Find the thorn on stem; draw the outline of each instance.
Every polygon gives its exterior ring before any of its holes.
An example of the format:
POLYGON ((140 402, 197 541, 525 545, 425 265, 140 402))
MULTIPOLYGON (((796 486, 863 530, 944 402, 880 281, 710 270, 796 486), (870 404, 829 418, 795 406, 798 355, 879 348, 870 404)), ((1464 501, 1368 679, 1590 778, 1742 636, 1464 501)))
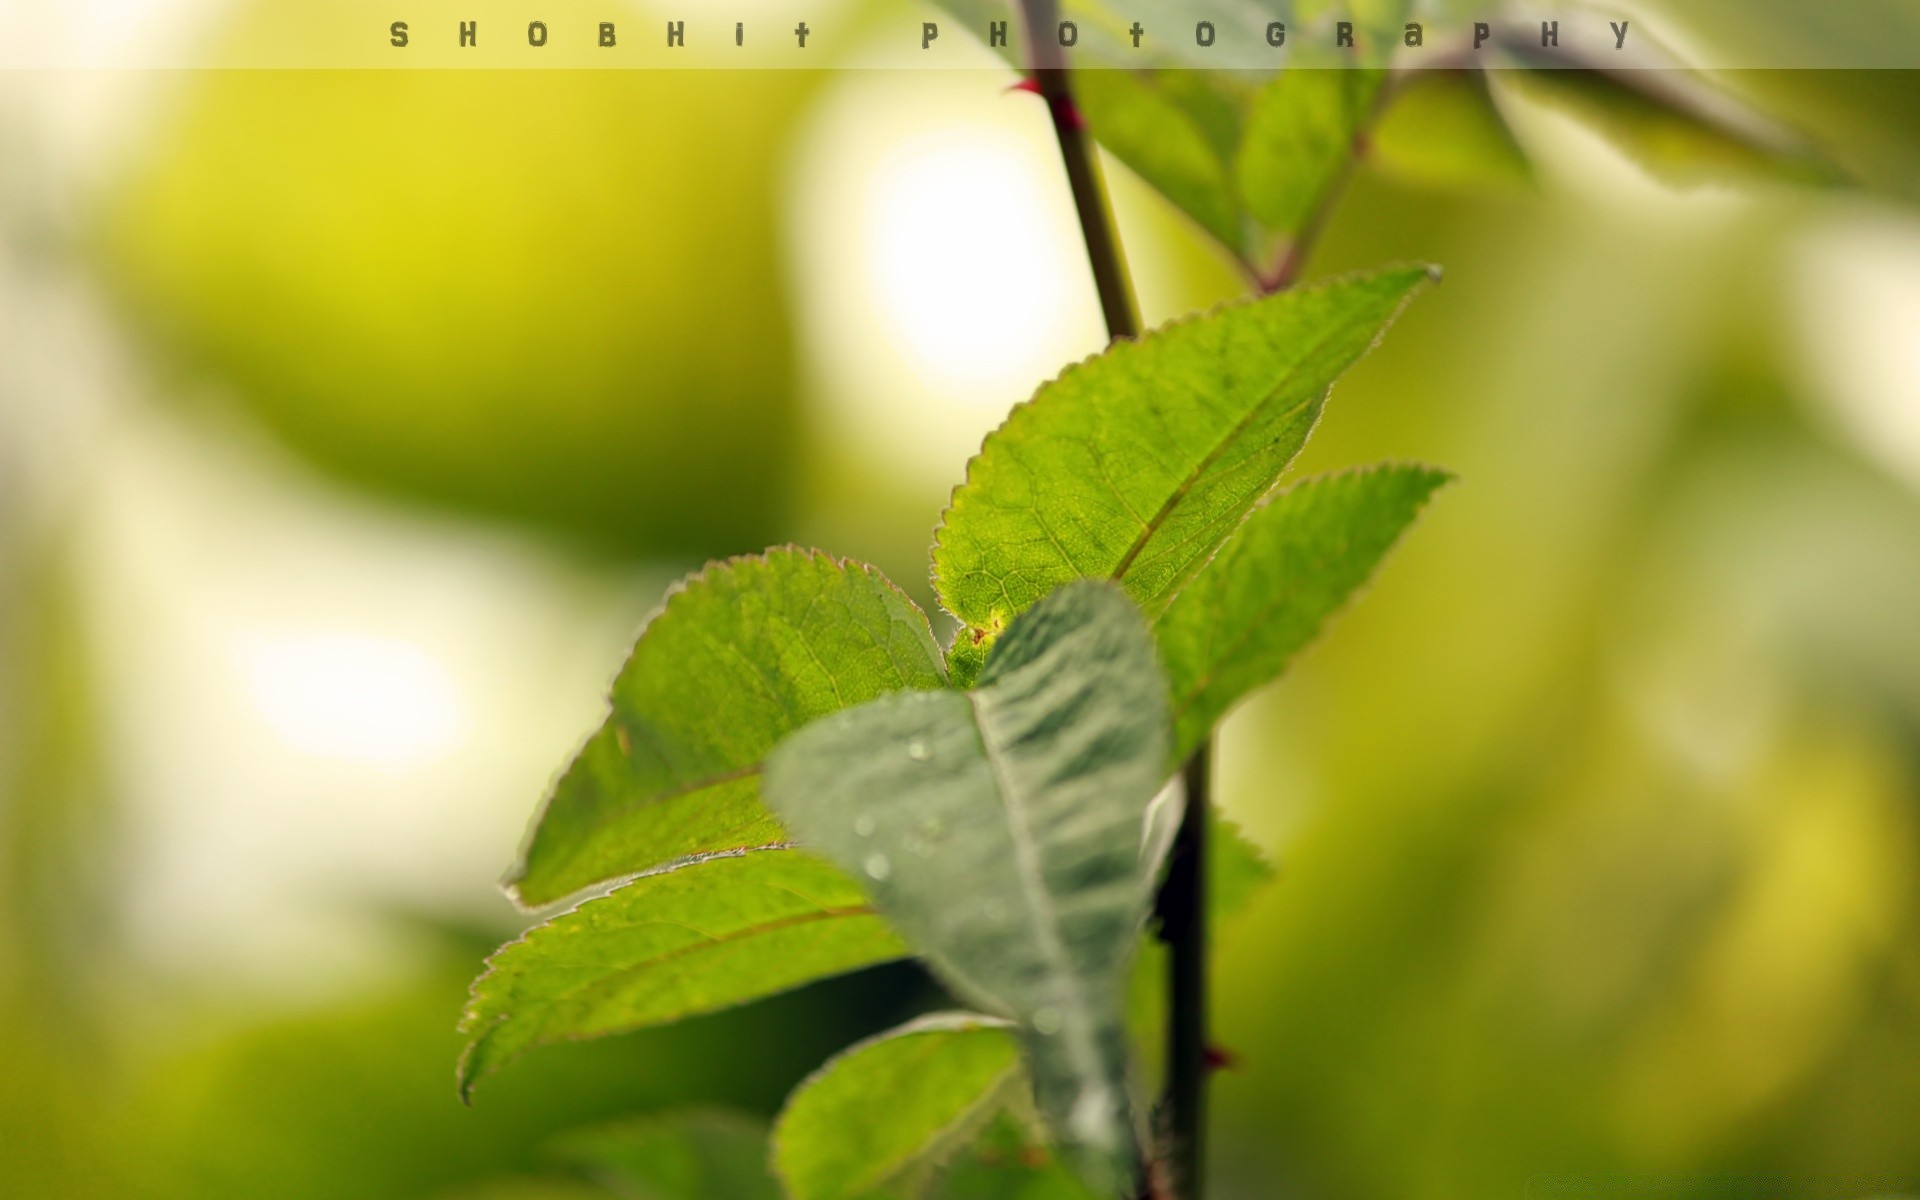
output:
POLYGON ((1078 132, 1084 132, 1087 127, 1084 117, 1070 96, 1062 94, 1050 94, 1040 83, 1036 75, 1029 74, 1006 88, 1007 92, 1020 92, 1041 96, 1047 100, 1055 120, 1065 127, 1078 132))
POLYGON ((1205 1050, 1204 1062, 1208 1071, 1233 1070, 1239 1067, 1240 1061, 1237 1055, 1223 1047, 1209 1044, 1205 1050))

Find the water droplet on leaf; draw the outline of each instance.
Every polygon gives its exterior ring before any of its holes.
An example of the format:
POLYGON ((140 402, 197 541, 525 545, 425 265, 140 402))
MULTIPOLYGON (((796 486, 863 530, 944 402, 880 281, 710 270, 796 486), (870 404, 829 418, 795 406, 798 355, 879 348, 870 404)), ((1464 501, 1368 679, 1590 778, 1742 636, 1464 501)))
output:
POLYGON ((1077 1097, 1068 1116, 1068 1127, 1079 1140, 1093 1146, 1103 1146, 1111 1143, 1112 1114, 1113 1103, 1108 1089, 1097 1085, 1084 1088, 1077 1097))

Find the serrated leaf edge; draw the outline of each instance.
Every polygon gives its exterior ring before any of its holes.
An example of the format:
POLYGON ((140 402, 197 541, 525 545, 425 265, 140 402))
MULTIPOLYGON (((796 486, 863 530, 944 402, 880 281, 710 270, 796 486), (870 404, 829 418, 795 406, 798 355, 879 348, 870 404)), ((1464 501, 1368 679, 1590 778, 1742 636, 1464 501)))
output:
MULTIPOLYGON (((456 1083, 462 1102, 470 1106, 477 1086, 507 1064, 499 1062, 474 1075, 470 1070, 474 1052, 497 1027, 514 1018, 507 1012, 483 1023, 477 1010, 483 985, 500 973, 499 959, 557 921, 636 882, 718 860, 741 858, 766 851, 803 849, 790 842, 760 847, 730 849, 693 855, 625 877, 619 884, 576 898, 494 950, 486 959, 481 973, 469 984, 467 1000, 455 1029, 469 1038, 456 1063, 456 1083)), ((829 909, 822 905, 819 919, 835 919, 858 916, 881 916, 870 903, 829 909)), ((724 1011, 802 987, 816 980, 809 980, 688 1015, 703 1015, 724 1011)), ((609 1035, 605 1032, 560 1034, 531 1044, 529 1050, 550 1045, 593 1040, 609 1035)), ((705 943, 693 949, 741 939, 771 926, 759 926, 746 933, 705 943)), ((671 1022, 650 1022, 629 1027, 625 1032, 671 1022)))
MULTIPOLYGON (((1316 474, 1272 491, 1249 510, 1247 519, 1283 498, 1298 492, 1344 479, 1403 470, 1425 473, 1436 480, 1415 508, 1414 515, 1398 533, 1364 580, 1345 595, 1337 605, 1325 614, 1309 639, 1308 645, 1318 641, 1323 631, 1370 589, 1380 567, 1419 520, 1438 493, 1459 480, 1458 475, 1446 469, 1415 461, 1385 460, 1378 462, 1316 474)), ((1181 719, 1213 677, 1209 675, 1191 686, 1183 696, 1168 695, 1170 725, 1177 730, 1181 719)), ((1221 547, 1222 552, 1232 543, 1230 538, 1221 547)))
MULTIPOLYGON (((929 580, 941 611, 958 622, 955 639, 979 630, 946 607, 938 567, 944 536, 963 491, 973 483, 975 472, 993 440, 1042 399, 1049 390, 1097 361, 1116 354, 1127 354, 1157 338, 1235 310, 1249 308, 1274 299, 1274 294, 1226 300, 1209 308, 1164 323, 1136 338, 1117 338, 1106 347, 1069 364, 1037 387, 1027 398, 1015 404, 967 462, 961 481, 953 486, 934 532, 930 555, 929 580)), ((1428 281, 1411 286, 1359 356, 1363 358, 1376 348, 1403 311, 1426 286, 1441 280, 1441 268, 1431 263, 1404 262, 1358 270, 1317 280, 1310 286, 1293 289, 1283 294, 1295 296, 1317 293, 1345 284, 1416 269, 1423 271, 1428 281)), ((1322 398, 1331 393, 1331 383, 1322 398)))
MULTIPOLYGON (((778 1148, 782 1122, 794 1098, 833 1071, 840 1063, 874 1046, 902 1038, 933 1033, 996 1029, 1017 1035, 1018 1024, 1005 1018, 974 1012, 952 1011, 927 1014, 852 1044, 823 1063, 793 1088, 775 1119, 769 1141, 769 1166, 787 1196, 795 1196, 794 1186, 779 1163, 778 1148)), ((873 1167, 856 1182, 857 1190, 850 1195, 865 1195, 887 1185, 922 1159, 937 1164, 958 1149, 957 1140, 976 1122, 1004 1102, 1004 1092, 1025 1076, 1024 1059, 1016 1044, 1015 1064, 951 1121, 937 1130, 924 1145, 936 1147, 931 1152, 919 1151, 873 1167)))
MULTIPOLYGON (((636 648, 656 622, 667 616, 677 600, 700 587, 711 585, 719 573, 757 564, 772 567, 778 558, 819 559, 842 573, 859 572, 895 594, 925 624, 939 676, 948 679, 947 656, 935 636, 926 611, 876 566, 851 557, 837 556, 816 548, 786 542, 757 552, 713 560, 672 583, 641 623, 604 690, 608 702, 599 720, 579 741, 560 769, 551 777, 541 801, 525 829, 513 865, 498 885, 518 910, 532 915, 594 896, 655 871, 652 867, 629 875, 608 877, 547 901, 529 903, 522 895, 518 885, 526 878, 532 847, 560 786, 613 713, 612 691, 636 648)), ((628 814, 640 808, 759 774, 763 764, 755 764, 683 785, 649 798, 641 805, 624 806, 606 819, 628 814)), ((703 857, 698 855, 660 865, 659 870, 675 869, 703 857)), ((791 845, 783 842, 735 848, 742 850, 777 849, 791 845)))

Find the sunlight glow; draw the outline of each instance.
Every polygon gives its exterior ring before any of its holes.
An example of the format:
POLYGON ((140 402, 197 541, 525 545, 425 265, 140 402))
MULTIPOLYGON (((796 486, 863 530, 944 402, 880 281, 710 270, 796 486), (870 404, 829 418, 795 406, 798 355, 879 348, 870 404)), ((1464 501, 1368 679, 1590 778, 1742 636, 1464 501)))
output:
POLYGON ((1028 156, 990 128, 958 128, 908 143, 879 164, 867 191, 863 267, 870 277, 879 314, 922 374, 979 390, 979 400, 1005 405, 1007 387, 1042 374, 1060 328, 1068 290, 1052 211, 1028 156))
POLYGON ((796 150, 788 235, 802 351, 825 436, 883 474, 907 483, 949 479, 1006 411, 1063 366, 1099 349, 1105 340, 1071 202, 1043 109, 1005 91, 1010 75, 981 52, 984 70, 939 72, 909 80, 886 72, 850 71, 836 79, 809 115, 796 150))
POLYGON ((266 634, 254 630, 236 638, 233 647, 254 712, 291 748, 318 756, 388 766, 401 766, 435 760, 456 748, 462 742, 467 724, 459 687, 445 667, 413 642, 347 633, 266 634))
POLYGON ((1887 217, 1834 223, 1807 236, 1791 261, 1801 343, 1803 379, 1825 401, 1830 418, 1860 451, 1920 489, 1920 282, 1920 239, 1900 220, 1887 217))
POLYGON ((495 881, 555 767, 604 714, 606 677, 664 583, 662 571, 589 570, 509 536, 358 499, 304 470, 246 427, 182 405, 141 404, 115 414, 86 444, 75 547, 89 629, 99 630, 101 730, 124 805, 128 869, 118 884, 132 953, 158 969, 291 995, 340 994, 406 963, 374 912, 499 912, 495 881))

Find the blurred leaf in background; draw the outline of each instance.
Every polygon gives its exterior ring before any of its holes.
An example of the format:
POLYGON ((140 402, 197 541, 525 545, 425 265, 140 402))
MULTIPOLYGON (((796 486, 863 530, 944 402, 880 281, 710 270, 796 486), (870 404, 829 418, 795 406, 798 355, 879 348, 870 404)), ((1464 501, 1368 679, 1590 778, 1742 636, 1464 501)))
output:
MULTIPOLYGON (((1791 356, 1806 305, 1793 264, 1802 229, 1858 215, 1827 192, 1666 191, 1604 143, 1538 124, 1530 110, 1520 127, 1551 154, 1544 196, 1439 206, 1364 176, 1329 231, 1327 270, 1404 253, 1450 264, 1437 304, 1410 313, 1390 354, 1361 365, 1300 468, 1415 451, 1457 465, 1463 486, 1364 605, 1229 735, 1226 801, 1277 852, 1282 878, 1256 902, 1225 983, 1219 1037, 1242 1057, 1219 1089, 1234 1193, 1368 1198, 1522 1194, 1532 1177, 1571 1169, 1707 1189, 1740 1178, 1911 1181, 1920 1157, 1888 1116, 1920 1105, 1911 1039, 1919 1024, 1915 714, 1920 642, 1920 500, 1842 439, 1791 356)), ((1885 378, 1881 402, 1898 405, 1916 381, 1885 378)))
MULTIPOLYGON (((1912 134, 1920 117, 1920 74, 1907 70, 1735 70, 1717 73, 1717 80, 1728 90, 1818 139, 1826 152, 1852 176, 1884 192, 1907 199, 1920 196, 1920 141, 1912 134)), ((1920 12, 1902 0, 1862 0, 1844 5, 1815 4, 1805 0, 1657 0, 1647 5, 1647 21, 1657 20, 1670 37, 1734 61, 1793 61, 1797 55, 1835 63, 1881 61, 1888 47, 1909 47, 1920 41, 1920 12)))
POLYGON ((779 1200, 781 1193, 769 1167, 769 1124, 735 1111, 717 1108, 691 1108, 624 1120, 574 1131, 555 1141, 552 1153, 631 1200, 779 1200))
POLYGON ((1363 156, 1368 165, 1409 183, 1463 191, 1521 191, 1533 185, 1533 169, 1491 96, 1486 72, 1465 70, 1435 70, 1404 78, 1367 138, 1363 156))
POLYGON ((115 284, 150 339, 187 378, 216 386, 313 462, 391 495, 542 526, 613 553, 690 558, 761 548, 784 530, 797 414, 773 192, 782 134, 812 85, 809 72, 240 72, 184 75, 107 206, 102 240, 115 284))
POLYGON ((0 1065, 0 1196, 86 1194, 111 1180, 95 1118, 110 1055, 102 1044, 98 1015, 85 1002, 105 968, 101 946, 114 938, 104 890, 114 856, 103 850, 109 817, 101 786, 102 765, 85 641, 74 612, 69 564, 60 553, 6 535, 16 532, 0 522, 0 624, 0 1065))
POLYGON ((644 1147, 581 1134, 550 1145, 555 1136, 632 1114, 689 1104, 727 1105, 763 1115, 825 1055, 907 1009, 918 994, 918 976, 905 970, 832 982, 763 1004, 629 1037, 559 1048, 500 1077, 477 1108, 460 1106, 448 1066, 459 1047, 452 1024, 475 960, 440 954, 435 970, 401 986, 311 1012, 220 1029, 144 1071, 122 1125, 137 1152, 121 1164, 137 1176, 135 1196, 291 1200, 415 1198, 500 1177, 562 1174, 568 1162, 613 1185, 636 1172, 667 1183, 699 1168, 700 1145, 644 1147))

